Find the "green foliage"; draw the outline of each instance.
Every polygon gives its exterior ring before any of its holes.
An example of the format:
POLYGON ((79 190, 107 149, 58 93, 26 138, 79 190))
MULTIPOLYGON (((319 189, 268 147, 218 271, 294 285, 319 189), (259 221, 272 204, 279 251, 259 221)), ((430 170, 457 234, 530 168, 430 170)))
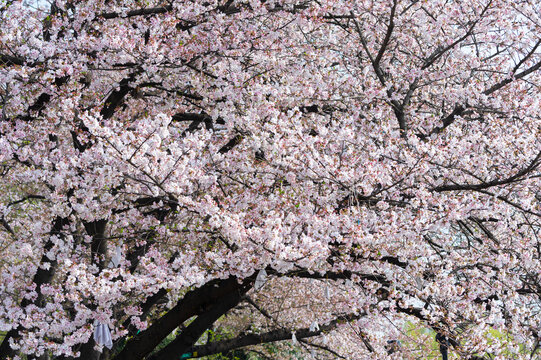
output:
MULTIPOLYGON (((436 332, 429 328, 425 327, 418 323, 412 322, 407 322, 404 331, 406 337, 402 342, 402 351, 410 356, 405 358, 410 359, 423 360, 440 359, 441 355, 439 349, 439 345, 435 340, 436 332)), ((502 355, 507 359, 514 359, 517 354, 526 355, 530 354, 530 350, 518 341, 508 332, 504 330, 499 330, 490 328, 483 334, 489 345, 495 345, 500 344, 500 349, 501 353, 498 355, 502 355), (517 343, 518 345, 518 353, 517 350, 517 343)), ((449 350, 449 360, 456 359, 460 359, 459 355, 453 352, 452 346, 449 350)), ((466 335, 462 334, 463 339, 467 339, 466 335)))
MULTIPOLYGON (((207 342, 215 342, 230 339, 235 336, 233 332, 229 329, 223 327, 219 327, 216 329, 209 329, 201 340, 205 341, 205 337, 207 342)), ((250 360, 246 351, 242 350, 236 350, 225 353, 221 353, 205 357, 202 359, 211 360, 250 360)))
MULTIPOLYGON (((153 350, 151 354, 157 353, 168 345, 173 341, 174 341, 176 337, 180 334, 180 330, 177 328, 175 330, 162 340, 160 344, 153 350)), ((180 355, 179 353, 179 359, 180 357, 181 353, 180 355)))
MULTIPOLYGON (((407 322, 405 328, 406 339, 402 341, 402 351, 405 351, 413 355, 412 358, 421 360, 438 359, 441 357, 439 349, 439 345, 435 340, 436 333, 431 329, 426 327, 420 326, 420 324, 411 322, 407 322)), ((453 359, 451 350, 449 354, 449 359, 453 359)))

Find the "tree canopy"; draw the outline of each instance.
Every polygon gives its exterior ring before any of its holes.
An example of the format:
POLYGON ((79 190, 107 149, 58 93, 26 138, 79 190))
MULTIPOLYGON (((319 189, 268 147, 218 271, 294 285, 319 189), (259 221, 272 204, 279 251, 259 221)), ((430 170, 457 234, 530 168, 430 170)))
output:
POLYGON ((412 359, 424 356, 418 340, 406 331, 407 327, 427 328, 434 334, 442 356, 465 359, 530 359, 538 355, 541 332, 541 91, 541 4, 535 0, 60 0, 50 4, 0 0, 0 307, 0 358, 125 360, 194 358, 217 355, 259 358, 370 359, 412 359))

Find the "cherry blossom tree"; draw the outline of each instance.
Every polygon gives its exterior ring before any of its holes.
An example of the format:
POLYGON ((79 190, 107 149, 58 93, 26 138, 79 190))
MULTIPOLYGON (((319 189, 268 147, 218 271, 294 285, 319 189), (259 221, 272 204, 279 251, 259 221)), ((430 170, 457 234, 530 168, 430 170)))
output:
POLYGON ((442 357, 467 359, 530 359, 539 356, 541 329, 541 108, 541 4, 535 0, 189 0, 58 0, 49 5, 0 0, 0 270, 0 303, 1 359, 179 359, 231 354, 239 349, 258 358, 288 358, 291 348, 304 358, 395 359, 418 358, 424 354, 405 330, 407 323, 433 331, 442 357))

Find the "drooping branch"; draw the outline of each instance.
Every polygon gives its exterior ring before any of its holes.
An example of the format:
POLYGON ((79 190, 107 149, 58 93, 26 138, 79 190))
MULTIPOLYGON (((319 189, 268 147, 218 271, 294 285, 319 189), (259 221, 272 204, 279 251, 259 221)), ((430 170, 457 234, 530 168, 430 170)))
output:
MULTIPOLYGON (((317 344, 308 341, 307 338, 303 338, 305 339, 300 339, 299 342, 308 345, 308 346, 322 350, 331 354, 336 358, 338 359, 342 359, 347 360, 347 358, 346 357, 341 355, 337 352, 331 349, 329 346, 317 344)), ((373 348, 372 351, 368 344, 368 348, 370 352, 373 352, 373 348)), ((366 340, 362 338, 361 338, 365 344, 367 344, 366 340)))
POLYGON ((190 350, 194 358, 207 356, 215 354, 221 353, 248 346, 274 342, 292 339, 293 333, 295 333, 295 337, 299 340, 317 336, 335 329, 339 324, 354 321, 359 319, 364 315, 358 314, 349 314, 344 316, 341 316, 325 325, 320 325, 318 330, 311 330, 310 328, 288 329, 278 329, 264 333, 256 334, 241 335, 235 338, 192 347, 190 350))

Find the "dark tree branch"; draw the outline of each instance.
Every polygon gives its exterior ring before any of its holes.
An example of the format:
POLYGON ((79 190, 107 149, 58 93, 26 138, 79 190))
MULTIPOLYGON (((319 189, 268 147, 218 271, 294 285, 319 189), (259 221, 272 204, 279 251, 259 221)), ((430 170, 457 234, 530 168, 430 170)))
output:
MULTIPOLYGON (((304 339, 300 339, 299 342, 318 349, 326 351, 335 356, 336 357, 334 358, 347 360, 347 358, 341 355, 327 346, 312 343, 308 341, 307 341, 305 337, 304 339)), ((373 348, 371 351, 369 348, 370 352, 373 352, 373 348)))
POLYGON ((390 41, 391 36, 394 29, 394 20, 397 4, 397 0, 393 0, 393 4, 391 10, 389 18, 389 22, 387 28, 386 34, 379 51, 375 59, 374 58, 373 66, 375 69, 380 67, 380 62, 385 52, 390 41))
POLYGON ((537 42, 524 58, 519 61, 513 69, 512 72, 514 75, 522 65, 525 62, 534 54, 537 49, 541 44, 541 37, 537 42))
POLYGON ((243 296, 252 286, 242 286, 236 291, 232 291, 199 315, 176 339, 163 349, 154 355, 147 358, 147 360, 167 360, 175 358, 189 350, 197 341, 206 330, 217 320, 240 302, 243 296))
POLYGON ((35 199, 41 199, 41 200, 45 199, 45 196, 39 195, 30 194, 18 200, 8 203, 7 206, 8 207, 24 202, 28 200, 35 199))
POLYGON ((535 158, 531 161, 529 165, 515 174, 505 179, 496 179, 491 181, 485 182, 478 184, 463 184, 443 185, 432 188, 431 190, 437 192, 455 191, 466 190, 464 191, 473 190, 481 190, 496 186, 504 185, 519 181, 538 167, 541 163, 541 150, 535 158))
MULTIPOLYGON (((92 237, 90 246, 91 248, 91 262, 98 265, 98 268, 100 272, 104 269, 107 253, 107 241, 105 237, 105 231, 107 223, 107 219, 102 219, 89 222, 82 222, 88 235, 92 237)), ((95 343, 94 339, 92 335, 86 343, 82 344, 79 350, 81 353, 80 360, 98 360, 100 356, 100 353, 94 349, 95 343)))
POLYGON ((417 135, 422 139, 425 139, 431 135, 434 134, 439 134, 455 121, 456 117, 464 114, 466 110, 464 106, 458 105, 453 110, 450 114, 441 119, 442 125, 440 126, 435 127, 432 131, 430 131, 428 135, 421 134, 417 135))
POLYGON ((105 237, 105 228, 107 223, 107 219, 102 219, 89 222, 83 222, 86 231, 88 235, 92 237, 91 246, 91 259, 92 263, 97 263, 100 270, 103 270, 105 263, 105 259, 107 255, 107 241, 105 237))
POLYGON ((337 327, 339 324, 358 320, 362 315, 349 314, 338 318, 325 325, 321 325, 319 330, 312 331, 308 328, 292 329, 278 329, 266 333, 242 335, 236 338, 193 347, 191 350, 193 357, 201 357, 225 352, 247 346, 286 340, 291 339, 294 331, 297 339, 299 340, 320 335, 337 327))
POLYGON ((505 86, 514 81, 522 78, 540 69, 541 67, 541 61, 527 69, 523 71, 496 84, 491 87, 483 92, 484 95, 489 95, 504 87, 505 86))
POLYGON ((6 229, 6 231, 12 235, 15 235, 15 233, 14 231, 7 221, 3 215, 2 216, 0 219, 0 222, 5 229, 6 229))
POLYGON ((120 17, 131 17, 148 15, 161 14, 169 12, 173 9, 171 5, 165 5, 163 6, 137 9, 129 11, 124 15, 118 12, 101 13, 98 17, 106 19, 112 19, 120 17))
POLYGON ((220 148, 218 152, 221 154, 224 154, 230 151, 231 150, 242 141, 243 137, 242 135, 238 134, 237 134, 230 140, 221 148, 220 148))
POLYGON ((264 309, 259 306, 251 297, 247 296, 245 298, 246 302, 247 302, 251 305, 257 310, 264 316, 268 319, 274 321, 273 317, 264 309))
MULTIPOLYGON (((37 111, 39 116, 43 110, 48 102, 52 99, 52 95, 45 93, 41 93, 32 105, 28 107, 29 113, 23 116, 20 116, 19 119, 25 121, 31 121, 35 119, 29 112, 37 111)), ((68 82, 71 76, 64 76, 62 77, 57 77, 54 79, 54 83, 57 88, 60 87, 68 82)))
MULTIPOLYGON (((52 280, 56 270, 57 263, 56 259, 51 260, 47 255, 50 250, 54 247, 54 242, 49 238, 44 247, 42 257, 40 261, 40 266, 33 278, 33 282, 36 286, 37 298, 33 301, 26 298, 22 300, 20 306, 23 308, 33 303, 41 307, 44 299, 44 297, 41 291, 41 286, 48 283, 52 280)), ((17 340, 20 335, 21 327, 17 326, 8 332, 0 346, 0 359, 6 359, 9 357, 13 357, 18 353, 9 346, 9 339, 13 339, 17 340)), ((61 238, 63 237, 62 230, 68 223, 68 218, 56 217, 53 222, 52 228, 49 235, 61 238)))
MULTIPOLYGON (((393 3, 390 14, 385 37, 375 59, 373 58, 369 51, 367 44, 360 27, 355 18, 353 20, 362 45, 369 58, 377 77, 382 85, 386 86, 385 74, 380 65, 381 60, 389 44, 394 28, 394 20, 396 13, 397 1, 393 0, 393 3)), ((398 122, 401 136, 402 138, 406 138, 406 132, 408 128, 405 115, 405 108, 408 106, 411 96, 417 85, 416 81, 410 85, 408 91, 402 103, 395 99, 393 99, 394 89, 389 88, 385 91, 388 97, 388 102, 391 106, 398 122)))
POLYGON ((21 66, 26 64, 25 60, 22 58, 17 57, 5 54, 0 54, 0 65, 5 66, 10 66, 17 65, 21 66))
POLYGON ((448 360, 448 340, 446 336, 441 333, 437 332, 435 339, 439 344, 439 346, 440 352, 442 356, 442 360, 448 360))
POLYGON ((119 84, 119 88, 111 92, 105 101, 104 105, 101 110, 100 113, 104 119, 108 119, 112 117, 117 107, 123 100, 125 96, 129 93, 134 90, 129 84, 135 80, 136 73, 132 72, 128 77, 123 79, 119 84))
MULTIPOLYGON (((172 120, 182 122, 191 121, 190 125, 184 131, 181 136, 185 136, 188 133, 195 132, 203 122, 207 130, 212 130, 214 129, 212 117, 206 114, 188 113, 179 113, 172 116, 172 120)), ((224 120, 219 118, 216 121, 217 124, 225 124, 224 120)))
MULTIPOLYGON (((326 279, 331 280, 344 280, 351 279, 356 277, 361 280, 367 280, 374 281, 384 286, 390 286, 390 283, 385 276, 376 274, 371 274, 352 272, 347 270, 339 272, 327 271, 329 272, 321 273, 317 272, 311 273, 306 270, 298 270, 283 274, 282 276, 294 277, 301 278, 318 279, 322 280, 326 279)), ((268 271, 271 273, 273 271, 268 271)), ((276 274, 279 276, 281 274, 276 274)))
POLYGON ((191 317, 198 314, 213 304, 220 301, 224 297, 233 292, 238 292, 241 286, 236 278, 230 278, 225 280, 214 280, 200 287, 188 292, 173 308, 160 318, 155 321, 152 325, 132 338, 115 358, 115 360, 127 360, 140 359, 146 356, 168 335, 177 327, 191 317))
MULTIPOLYGON (((421 139, 425 139, 429 136, 433 134, 439 134, 455 121, 456 117, 459 116, 464 115, 470 111, 467 110, 468 106, 467 104, 465 105, 457 105, 450 114, 441 119, 442 125, 436 127, 426 135, 422 134, 417 134, 421 139)), ((484 95, 490 95, 504 87, 514 81, 521 79, 530 74, 540 69, 541 67, 541 60, 527 69, 492 86, 488 89, 483 92, 484 95)), ((518 63, 521 65, 525 60, 533 55, 533 52, 530 53, 518 63)), ((540 43, 538 42, 535 47, 536 48, 540 43)), ((517 68, 519 67, 515 67, 515 72, 517 68)))
POLYGON ((448 51, 452 49, 457 45, 464 40, 469 36, 473 34, 473 31, 475 27, 482 18, 491 5, 492 1, 489 1, 482 11, 478 18, 472 24, 464 35, 449 45, 445 47, 436 49, 425 61, 420 69, 424 70, 431 66, 435 62, 448 51))
MULTIPOLYGON (((142 319, 146 318, 153 306, 157 304, 160 300, 164 299, 168 292, 165 288, 160 288, 156 293, 146 299, 145 302, 141 305, 142 319)), ((135 335, 137 330, 133 324, 131 324, 131 317, 123 321, 123 327, 128 329, 131 336, 135 335)), ((178 255, 178 251, 169 259, 168 264, 172 264, 178 255)))
MULTIPOLYGON (((170 196, 171 197, 142 197, 135 200, 136 208, 154 205, 160 202, 167 206, 166 208, 154 209, 145 213, 145 215, 153 215, 162 224, 168 214, 177 210, 178 202, 174 197, 170 196)), ((155 242, 153 239, 155 235, 155 230, 149 230, 144 232, 144 242, 133 247, 126 257, 130 263, 129 270, 132 274, 139 264, 139 260, 155 242)))

